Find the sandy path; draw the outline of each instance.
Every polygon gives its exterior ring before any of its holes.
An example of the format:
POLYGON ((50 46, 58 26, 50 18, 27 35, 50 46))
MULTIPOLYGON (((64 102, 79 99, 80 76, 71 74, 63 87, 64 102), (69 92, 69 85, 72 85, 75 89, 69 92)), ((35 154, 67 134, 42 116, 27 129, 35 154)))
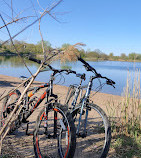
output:
MULTIPOLYGON (((2 152, 6 154, 9 153, 10 153, 11 157, 24 157, 29 158, 34 157, 33 145, 32 136, 29 136, 25 135, 26 124, 23 124, 22 127, 21 127, 12 134, 7 136, 5 140, 4 141, 2 152)), ((92 101, 94 101, 94 103, 99 105, 102 109, 106 110, 106 106, 107 106, 109 101, 114 100, 115 103, 118 103, 122 98, 122 97, 109 94, 97 93, 96 95, 92 97, 92 101)), ((11 88, 13 88, 18 85, 21 81, 20 79, 13 77, 6 76, 4 75, 0 75, 0 94, 4 91, 8 92, 11 88)), ((64 86, 56 85, 55 85, 54 89, 54 93, 59 95, 62 104, 64 101, 64 99, 68 88, 64 86)), ((38 108, 29 118, 30 123, 29 127, 29 131, 32 131, 33 130, 35 121, 36 121, 37 115, 41 108, 38 108)), ((40 82, 36 82, 32 85, 36 85, 41 84, 40 82)), ((42 94, 44 90, 39 91, 39 95, 41 95, 42 94)), ((109 155, 109 157, 112 157, 112 150, 109 155)), ((75 157, 80 157, 82 158, 84 156, 80 156, 76 153, 77 156, 75 157)), ((2 102, 1 100, 0 104, 0 108, 1 108, 2 102)), ((20 88, 20 92, 21 91, 24 89, 20 88)), ((42 105, 44 104, 43 102, 42 105)), ((78 146, 77 147, 78 149, 78 146)))

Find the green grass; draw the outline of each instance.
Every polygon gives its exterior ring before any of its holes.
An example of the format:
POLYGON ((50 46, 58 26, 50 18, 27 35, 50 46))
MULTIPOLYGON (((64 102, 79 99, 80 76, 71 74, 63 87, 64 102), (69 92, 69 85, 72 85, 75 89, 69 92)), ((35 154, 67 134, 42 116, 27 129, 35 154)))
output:
POLYGON ((115 153, 116 157, 123 158, 141 158, 141 144, 135 139, 129 136, 123 135, 119 134, 121 135, 116 135, 113 139, 111 147, 115 149, 116 155, 115 153))
POLYGON ((63 65, 62 64, 61 69, 71 69, 72 67, 67 65, 63 65))
POLYGON ((9 158, 11 156, 7 154, 5 155, 0 156, 0 158, 9 158))

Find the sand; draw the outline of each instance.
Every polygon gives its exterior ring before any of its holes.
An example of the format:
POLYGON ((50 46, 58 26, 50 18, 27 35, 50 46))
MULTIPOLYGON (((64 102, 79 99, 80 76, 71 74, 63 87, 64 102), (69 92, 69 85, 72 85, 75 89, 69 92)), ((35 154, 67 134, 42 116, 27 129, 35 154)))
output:
MULTIPOLYGON (((2 151, 5 154, 9 154, 10 152, 11 157, 25 157, 27 158, 34 157, 33 145, 32 136, 29 136, 25 135, 26 124, 25 126, 25 124, 17 130, 12 134, 7 136, 4 140, 2 151)), ((107 114, 108 116, 107 108, 109 108, 109 102, 113 102, 114 100, 115 107, 122 99, 122 97, 120 96, 113 95, 109 94, 105 94, 99 92, 90 99, 96 104, 100 106, 107 114)), ((7 92, 21 83, 21 80, 18 78, 9 76, 1 75, 0 76, 0 96, 4 91, 6 95, 7 92)), ((69 88, 61 85, 55 85, 54 88, 54 93, 58 95, 59 97, 60 102, 63 104, 65 99, 66 93, 68 89, 69 88)), ((29 126, 30 126, 30 132, 32 132, 34 127, 34 124, 36 120, 38 114, 41 109, 42 106, 41 106, 29 117, 29 121, 31 122, 29 126)), ((40 82, 35 81, 33 84, 33 86, 39 85, 42 83, 40 82)), ((110 151, 108 157, 112 157, 113 153, 113 151, 110 151)), ((39 91, 39 95, 41 95, 42 94, 44 90, 39 91)), ((3 100, 1 101, 0 102, 0 108, 1 108, 3 100)), ((23 89, 24 88, 20 88, 21 93, 23 89)), ((43 102, 42 105, 44 104, 43 102)))

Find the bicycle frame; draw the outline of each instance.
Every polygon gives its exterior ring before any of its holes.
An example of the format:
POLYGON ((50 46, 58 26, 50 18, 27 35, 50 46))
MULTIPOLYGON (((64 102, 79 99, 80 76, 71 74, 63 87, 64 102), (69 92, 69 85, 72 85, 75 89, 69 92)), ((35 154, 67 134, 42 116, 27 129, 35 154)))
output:
MULTIPOLYGON (((79 134, 79 132, 81 120, 83 112, 84 105, 85 106, 87 106, 87 104, 89 101, 89 96, 92 88, 93 82, 94 79, 98 77, 91 76, 89 81, 88 84, 86 91, 86 93, 85 93, 83 98, 81 102, 82 103, 80 111, 79 121, 77 126, 76 133, 78 136, 79 134)), ((82 89, 81 84, 82 84, 82 80, 81 80, 79 85, 76 87, 75 91, 74 98, 71 104, 72 108, 72 112, 71 110, 72 114, 74 110, 75 112, 75 106, 78 99, 78 97, 81 91, 79 90, 82 89)), ((84 125, 84 133, 86 134, 87 119, 88 115, 88 108, 86 108, 85 124, 84 125)))
POLYGON ((26 97, 25 101, 24 105, 25 103, 25 110, 29 110, 28 109, 29 104, 33 101, 29 99, 41 89, 47 87, 48 87, 44 92, 39 98, 35 104, 34 104, 32 109, 30 109, 30 110, 27 114, 27 115, 24 119, 26 120, 34 111, 40 104, 45 98, 45 96, 47 100, 46 101, 47 104, 49 101, 49 97, 53 97, 55 100, 56 102, 58 97, 58 96, 54 94, 53 93, 53 84, 54 76, 52 73, 49 83, 46 83, 43 85, 32 88, 31 88, 26 92, 25 99, 26 97), (28 93, 30 92, 28 91, 34 91, 32 92, 28 93))

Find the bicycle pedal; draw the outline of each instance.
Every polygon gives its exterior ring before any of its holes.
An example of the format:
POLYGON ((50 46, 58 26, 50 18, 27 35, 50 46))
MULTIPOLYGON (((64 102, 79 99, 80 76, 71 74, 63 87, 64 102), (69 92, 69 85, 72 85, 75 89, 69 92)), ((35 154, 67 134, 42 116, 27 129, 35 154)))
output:
POLYGON ((46 131, 43 133, 46 135, 48 135, 48 132, 46 131))
POLYGON ((22 123, 28 123, 30 122, 25 119, 22 119, 22 123))
MULTIPOLYGON (((84 109, 82 112, 82 115, 86 114, 85 113, 84 109)), ((78 112, 80 115, 81 111, 80 108, 78 112)))
POLYGON ((48 136, 48 139, 53 138, 55 138, 58 137, 53 134, 51 135, 52 134, 48 134, 47 138, 48 136))
POLYGON ((91 111, 91 107, 87 106, 87 108, 90 112, 91 111))
POLYGON ((7 108, 7 112, 9 115, 12 110, 9 108, 7 108))
POLYGON ((47 135, 48 139, 53 138, 53 135, 49 134, 47 135))
POLYGON ((26 135, 31 136, 33 136, 33 133, 26 133, 26 135))
POLYGON ((48 133, 47 127, 44 126, 44 134, 47 135, 48 133))
POLYGON ((33 135, 33 131, 32 133, 28 132, 29 126, 29 121, 28 121, 26 129, 26 135, 31 136, 29 135, 33 135))
POLYGON ((87 132, 85 133, 81 133, 83 134, 79 133, 78 136, 79 137, 85 138, 87 136, 87 132))

